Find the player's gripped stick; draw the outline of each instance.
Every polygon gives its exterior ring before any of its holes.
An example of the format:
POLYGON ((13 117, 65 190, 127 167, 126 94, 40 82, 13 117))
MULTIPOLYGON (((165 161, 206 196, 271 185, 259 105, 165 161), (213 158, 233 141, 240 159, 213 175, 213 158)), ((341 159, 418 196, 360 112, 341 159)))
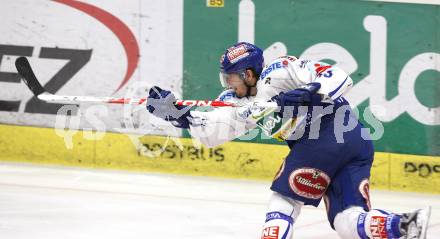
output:
MULTIPOLYGON (((46 91, 46 90, 40 83, 36 77, 26 57, 18 57, 15 63, 18 73, 21 75, 24 82, 38 99, 51 103, 75 104, 83 102, 94 103, 124 104, 145 104, 147 99, 145 98, 125 98, 105 97, 83 96, 69 96, 52 94, 46 91)), ((174 104, 182 106, 201 106, 224 107, 240 107, 244 105, 239 105, 228 102, 217 101, 213 100, 177 100, 174 104)), ((278 108, 275 102, 262 102, 257 105, 259 106, 269 108, 278 108)))

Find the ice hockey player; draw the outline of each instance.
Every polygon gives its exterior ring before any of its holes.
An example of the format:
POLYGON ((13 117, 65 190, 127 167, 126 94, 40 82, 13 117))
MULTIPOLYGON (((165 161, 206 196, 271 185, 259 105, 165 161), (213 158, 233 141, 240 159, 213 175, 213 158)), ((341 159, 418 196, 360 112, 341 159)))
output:
POLYGON ((193 137, 198 139, 207 146, 212 147, 239 137, 251 129, 259 127, 270 136, 285 141, 291 150, 285 159, 271 186, 272 193, 261 238, 266 239, 292 239, 293 226, 299 215, 303 205, 317 206, 323 197, 326 205, 329 223, 341 238, 351 239, 356 238, 366 239, 387 238, 425 238, 431 208, 417 210, 413 212, 400 214, 378 209, 372 209, 370 205, 369 180, 374 153, 373 145, 343 95, 353 85, 351 78, 339 68, 328 64, 289 56, 280 57, 264 67, 262 50, 250 43, 240 42, 227 49, 221 57, 221 67, 222 83, 228 89, 219 95, 218 100, 247 105, 239 108, 219 108, 206 113, 181 106, 177 107, 173 104, 176 100, 172 92, 156 87, 150 89, 147 104, 148 111, 154 115, 170 122, 176 127, 188 129, 193 137), (260 106, 258 102, 275 101, 279 107, 275 111, 260 106), (348 125, 352 125, 348 131, 348 125))

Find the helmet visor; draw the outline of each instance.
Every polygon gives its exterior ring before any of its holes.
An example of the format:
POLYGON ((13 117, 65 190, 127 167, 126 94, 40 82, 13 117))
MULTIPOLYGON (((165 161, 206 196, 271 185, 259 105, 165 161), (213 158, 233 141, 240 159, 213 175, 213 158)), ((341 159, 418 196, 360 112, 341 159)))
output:
POLYGON ((231 73, 227 73, 223 71, 221 71, 220 74, 220 80, 222 87, 226 88, 227 89, 233 88, 236 83, 237 85, 238 80, 242 81, 244 81, 246 74, 245 76, 245 71, 231 73))

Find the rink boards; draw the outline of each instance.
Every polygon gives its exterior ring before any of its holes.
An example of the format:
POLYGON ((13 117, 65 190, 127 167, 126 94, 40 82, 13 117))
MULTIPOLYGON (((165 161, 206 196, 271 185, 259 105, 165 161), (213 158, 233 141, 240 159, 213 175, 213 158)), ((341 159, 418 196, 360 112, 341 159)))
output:
MULTIPOLYGON (((232 142, 210 149, 197 144, 190 139, 158 136, 143 136, 109 133, 99 137, 95 133, 88 131, 76 131, 72 136, 71 149, 53 128, 41 128, 24 126, 0 125, 0 161, 10 161, 85 167, 90 168, 117 169, 144 172, 163 172, 176 174, 199 175, 232 178, 244 178, 268 181, 272 179, 288 152, 288 147, 281 145, 232 142)), ((372 173, 371 182, 372 188, 389 190, 440 193, 440 161, 440 157, 388 153, 376 152, 372 173)))
POLYGON ((372 178, 372 187, 408 191, 439 192, 440 162, 440 90, 438 80, 440 69, 440 45, 438 40, 440 20, 440 6, 426 4, 390 3, 363 1, 275 1, 253 0, 225 1, 224 5, 213 8, 206 1, 156 0, 113 1, 95 0, 85 1, 63 0, 50 1, 38 0, 2 1, 0 29, 0 66, 0 160, 16 161, 141 171, 167 172, 182 174, 259 179, 270 181, 287 153, 288 147, 270 144, 260 132, 250 143, 233 142, 211 149, 196 147, 190 139, 175 140, 164 137, 140 137, 118 133, 122 131, 146 135, 172 135, 177 137, 188 136, 147 112, 143 106, 126 105, 122 106, 82 105, 77 108, 70 104, 70 111, 64 111, 62 105, 45 103, 35 98, 16 73, 14 62, 18 56, 27 56, 42 84, 47 86, 49 92, 64 95, 108 96, 134 98, 145 97, 152 85, 173 91, 178 99, 214 99, 223 89, 218 83, 219 57, 229 45, 238 41, 253 42, 263 49, 266 63, 282 55, 292 55, 311 60, 324 60, 343 69, 352 77, 354 84, 347 96, 351 106, 358 109, 360 119, 378 138, 375 142, 376 150, 390 153, 377 153, 372 178), (71 128, 72 140, 63 140, 52 128, 71 128), (367 116, 372 116, 383 124, 383 131, 366 121, 367 116), (109 132, 104 135, 89 133, 88 129, 109 132), (413 155, 437 155, 431 157, 413 155))

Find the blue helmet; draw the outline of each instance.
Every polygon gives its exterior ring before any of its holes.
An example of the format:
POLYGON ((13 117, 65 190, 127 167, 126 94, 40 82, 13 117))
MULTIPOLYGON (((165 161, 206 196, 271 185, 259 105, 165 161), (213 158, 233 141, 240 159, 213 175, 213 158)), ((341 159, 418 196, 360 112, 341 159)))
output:
POLYGON ((254 70, 254 72, 258 78, 262 71, 264 63, 263 51, 255 45, 245 42, 240 42, 235 44, 226 50, 224 54, 222 55, 220 61, 220 65, 221 73, 225 74, 236 73, 240 73, 250 68, 254 70))

